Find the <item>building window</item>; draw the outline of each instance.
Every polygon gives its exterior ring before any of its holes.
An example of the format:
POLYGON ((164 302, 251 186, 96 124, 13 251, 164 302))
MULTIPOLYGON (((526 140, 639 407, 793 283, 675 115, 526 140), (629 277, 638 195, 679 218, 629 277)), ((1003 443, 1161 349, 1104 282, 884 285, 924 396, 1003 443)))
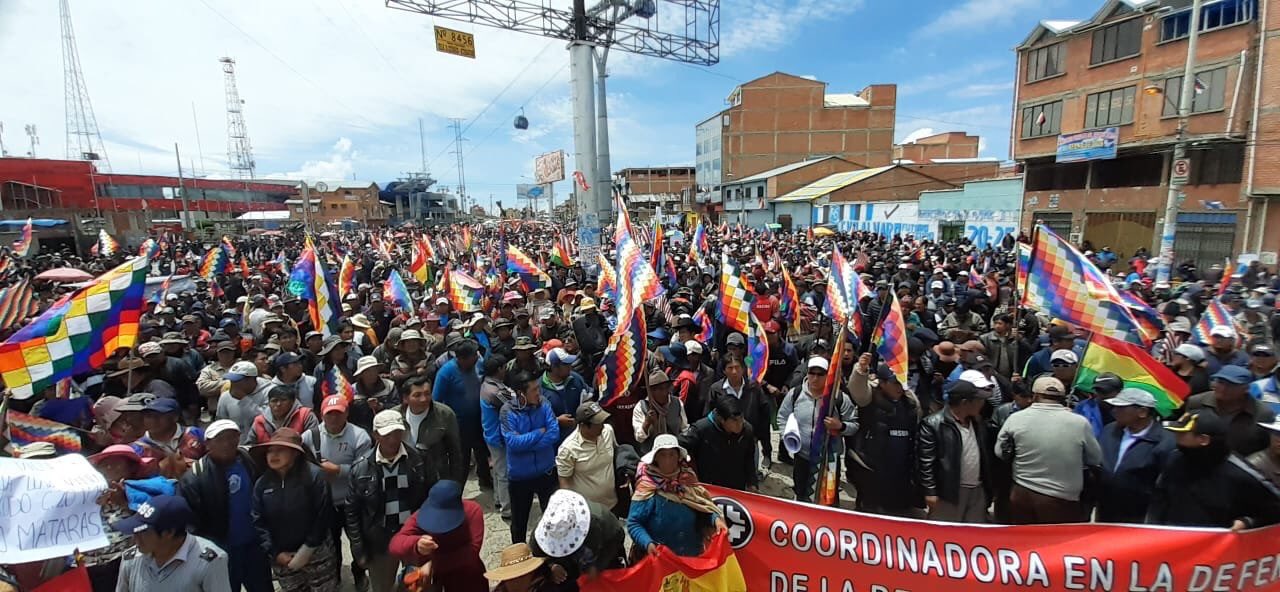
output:
POLYGON ((1059 43, 1030 51, 1027 54, 1026 81, 1032 82, 1054 76, 1064 72, 1063 60, 1065 49, 1065 43, 1059 43))
POLYGON ((1188 154, 1191 160, 1191 171, 1189 185, 1204 185, 1233 184, 1240 183, 1242 179, 1244 156, 1244 144, 1226 144, 1207 149, 1190 151, 1188 154))
POLYGON ((1128 124, 1133 122, 1136 86, 1129 87, 1092 94, 1087 96, 1084 124, 1085 128, 1096 128, 1128 124))
MULTIPOLYGON (((1200 32, 1204 32, 1231 26, 1252 20, 1255 15, 1255 4, 1253 0, 1221 0, 1205 4, 1201 10, 1200 32)), ((1160 43, 1188 37, 1190 26, 1190 8, 1162 19, 1160 43)))
POLYGON ((1142 19, 1135 18, 1099 29, 1093 33, 1091 58, 1090 63, 1094 65, 1137 55, 1141 51, 1142 19))
POLYGON ((1060 130, 1060 124, 1062 109, 1062 101, 1057 101, 1050 103, 1022 108, 1022 125, 1021 138, 1031 138, 1058 134, 1060 130))
POLYGON ((765 187, 763 186, 758 186, 756 189, 756 197, 759 198, 763 198, 765 194, 765 187))
MULTIPOLYGON (((1200 113, 1220 110, 1224 108, 1225 91, 1227 80, 1227 66, 1196 73, 1195 79, 1198 83, 1195 88, 1191 108, 1191 113, 1200 113)), ((1182 76, 1169 78, 1164 81, 1164 103, 1163 116, 1172 117, 1177 115, 1177 104, 1181 96, 1182 86, 1182 76)))

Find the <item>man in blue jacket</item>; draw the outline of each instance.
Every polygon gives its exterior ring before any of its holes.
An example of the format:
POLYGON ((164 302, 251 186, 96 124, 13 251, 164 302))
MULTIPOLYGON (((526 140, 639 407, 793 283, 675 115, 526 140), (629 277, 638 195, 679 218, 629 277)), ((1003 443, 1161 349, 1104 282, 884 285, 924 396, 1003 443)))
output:
POLYGON ((558 487, 555 460, 560 431, 558 423, 550 404, 541 398, 540 378, 522 371, 509 378, 508 382, 516 392, 515 398, 502 406, 499 416, 501 438, 506 449, 510 498, 512 509, 511 534, 513 544, 526 542, 529 516, 535 494, 542 508, 546 508, 551 495, 558 487))
POLYGON ((579 356, 568 353, 564 348, 554 348, 546 356, 548 367, 540 379, 541 398, 550 405, 558 423, 562 440, 568 437, 575 428, 574 414, 580 404, 594 397, 584 378, 571 368, 579 356))
POLYGON ((1135 388, 1124 388, 1115 396, 1104 401, 1116 420, 1102 428, 1100 440, 1103 462, 1100 493, 1097 506, 1099 522, 1126 523, 1143 523, 1156 481, 1176 447, 1175 439, 1157 419, 1156 400, 1149 392, 1135 388))

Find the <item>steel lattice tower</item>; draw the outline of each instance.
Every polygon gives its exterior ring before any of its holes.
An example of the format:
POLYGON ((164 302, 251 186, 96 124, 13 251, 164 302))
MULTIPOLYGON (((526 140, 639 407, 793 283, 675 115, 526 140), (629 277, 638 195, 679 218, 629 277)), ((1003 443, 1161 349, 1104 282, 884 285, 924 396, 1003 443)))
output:
POLYGON ((82 72, 70 13, 69 0, 60 0, 59 6, 62 42, 62 54, 64 69, 64 87, 66 142, 66 155, 67 159, 99 161, 103 163, 105 171, 110 172, 110 165, 96 120, 82 72))
POLYGON ((243 113, 243 101, 239 96, 235 73, 235 61, 228 56, 219 59, 224 73, 225 95, 227 116, 228 162, 233 175, 243 178, 255 178, 256 166, 243 113))

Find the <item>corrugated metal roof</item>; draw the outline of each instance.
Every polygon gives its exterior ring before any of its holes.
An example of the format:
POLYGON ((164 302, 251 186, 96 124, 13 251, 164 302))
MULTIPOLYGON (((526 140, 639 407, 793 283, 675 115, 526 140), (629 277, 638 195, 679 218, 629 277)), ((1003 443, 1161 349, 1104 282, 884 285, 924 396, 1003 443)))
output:
POLYGON ((823 197, 835 191, 870 178, 893 168, 898 165, 889 165, 889 166, 838 173, 828 176, 773 200, 775 202, 787 202, 810 201, 823 197))
POLYGON ((820 158, 807 160, 782 166, 772 169, 738 180, 722 183, 722 186, 732 186, 759 181, 790 172, 809 165, 833 158, 839 158, 835 156, 829 156, 820 158))

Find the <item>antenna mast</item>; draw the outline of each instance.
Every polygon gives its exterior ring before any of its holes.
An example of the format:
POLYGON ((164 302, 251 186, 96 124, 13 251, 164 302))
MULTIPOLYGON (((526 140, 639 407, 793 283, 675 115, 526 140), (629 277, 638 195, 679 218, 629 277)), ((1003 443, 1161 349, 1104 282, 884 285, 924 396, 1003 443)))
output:
POLYGON ((457 191, 459 198, 459 204, 460 208, 464 213, 467 209, 467 196, 465 182, 464 155, 461 143, 465 140, 462 136, 462 124, 463 120, 460 118, 453 118, 453 126, 455 133, 455 152, 457 159, 458 181, 457 191))
POLYGON ((234 59, 227 57, 219 58, 224 74, 225 94, 227 117, 228 161, 232 174, 240 178, 253 179, 256 172, 256 164, 254 160, 243 112, 244 101, 239 96, 236 80, 234 59))
POLYGON ((66 124, 66 158, 76 160, 102 161, 106 171, 110 173, 110 164, 94 113, 81 68, 73 28, 68 0, 60 0, 59 8, 60 16, 64 73, 64 96, 66 124))

